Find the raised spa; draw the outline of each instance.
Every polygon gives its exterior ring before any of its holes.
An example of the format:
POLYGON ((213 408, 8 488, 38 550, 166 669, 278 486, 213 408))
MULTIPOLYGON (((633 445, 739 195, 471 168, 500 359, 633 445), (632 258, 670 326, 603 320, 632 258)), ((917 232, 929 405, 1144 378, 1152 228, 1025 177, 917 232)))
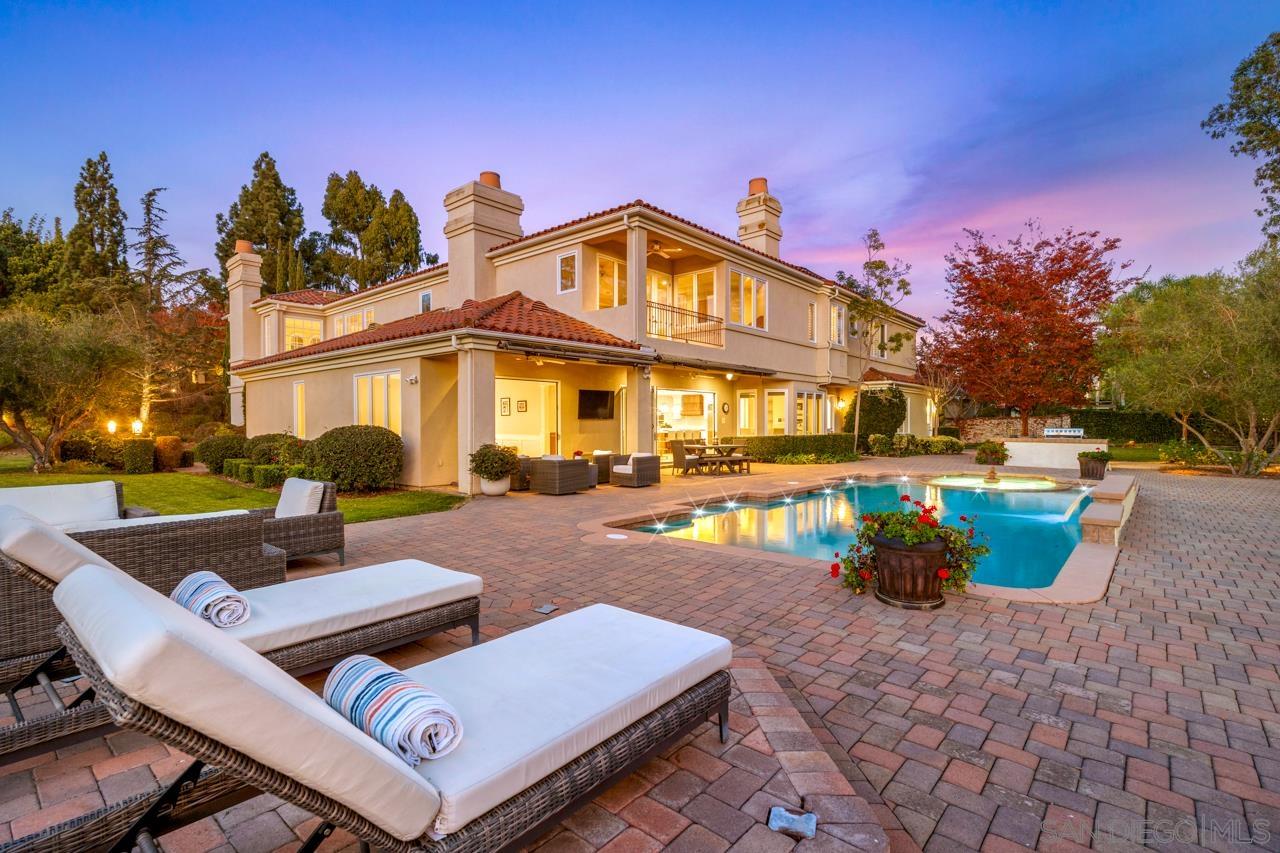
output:
POLYGON ((1076 487, 1013 491, 988 488, 947 488, 923 482, 876 482, 804 493, 765 503, 727 503, 713 504, 634 529, 672 537, 830 560, 835 552, 844 552, 852 542, 862 513, 898 509, 902 493, 938 506, 941 521, 962 526, 958 516, 978 516, 977 529, 988 537, 992 553, 980 562, 974 581, 1006 587, 1035 588, 1050 586, 1081 537, 1079 515, 1090 500, 1088 489, 1076 487))

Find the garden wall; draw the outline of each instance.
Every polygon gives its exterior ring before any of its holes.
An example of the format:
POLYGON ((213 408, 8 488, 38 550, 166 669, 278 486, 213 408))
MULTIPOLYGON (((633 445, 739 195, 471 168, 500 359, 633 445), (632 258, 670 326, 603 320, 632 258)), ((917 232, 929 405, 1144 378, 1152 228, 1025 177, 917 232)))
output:
MULTIPOLYGON (((967 443, 979 442, 990 439, 999 439, 1017 437, 1021 435, 1021 419, 1016 417, 967 418, 959 422, 961 440, 967 443)), ((1030 437, 1040 437, 1045 427, 1072 427, 1070 415, 1034 416, 1029 419, 1030 437)))

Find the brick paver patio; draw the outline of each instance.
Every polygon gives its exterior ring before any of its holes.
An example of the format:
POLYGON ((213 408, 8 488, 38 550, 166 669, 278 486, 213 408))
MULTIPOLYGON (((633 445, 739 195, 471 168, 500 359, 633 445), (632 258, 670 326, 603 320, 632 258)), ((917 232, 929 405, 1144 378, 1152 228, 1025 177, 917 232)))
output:
MULTIPOLYGON (((550 601, 565 610, 602 600, 731 637, 742 667, 764 666, 802 719, 860 797, 839 801, 874 813, 895 850, 987 850, 1280 849, 1280 740, 1277 576, 1280 572, 1280 483, 1140 472, 1141 493, 1107 597, 1095 605, 1047 606, 953 597, 939 612, 906 612, 846 593, 817 561, 810 567, 680 545, 661 538, 620 544, 586 543, 580 520, 633 513, 649 504, 733 488, 733 478, 666 479, 658 489, 606 488, 566 497, 522 495, 476 500, 452 512, 349 526, 347 555, 354 566, 408 555, 484 575, 484 633, 495 636, 545 619, 532 609, 550 601)), ((739 695, 733 743, 722 747, 705 731, 607 793, 545 841, 544 850, 791 850, 795 843, 764 829, 762 809, 772 802, 799 805, 801 797, 768 740, 739 695)), ((0 842, 170 779, 184 759, 141 737, 120 733, 59 754, 0 768, 0 842)), ((263 796, 164 839, 169 850, 270 850, 295 844, 314 818, 263 796)), ((883 468, 871 460, 852 466, 768 468, 738 483, 810 483, 839 471, 883 468)), ((827 831, 798 850, 876 849, 874 833, 827 831)), ((466 641, 457 633, 389 654, 391 663, 404 666, 450 651, 466 641)), ((901 472, 960 468, 955 459, 893 460, 901 472)), ((297 573, 333 569, 318 560, 297 573)), ((325 849, 340 849, 350 837, 332 839, 325 849)))

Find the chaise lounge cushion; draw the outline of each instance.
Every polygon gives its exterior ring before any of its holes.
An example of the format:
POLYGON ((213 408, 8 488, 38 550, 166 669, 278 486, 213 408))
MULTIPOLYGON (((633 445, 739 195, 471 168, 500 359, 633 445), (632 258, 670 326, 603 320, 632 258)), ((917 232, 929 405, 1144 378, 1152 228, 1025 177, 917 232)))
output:
POLYGON ((73 570, 86 563, 95 563, 114 568, 108 561, 60 530, 11 507, 0 507, 0 552, 38 572, 54 583, 59 583, 73 570))
POLYGON ((318 514, 323 500, 325 484, 321 482, 311 481, 298 478, 288 478, 283 485, 275 512, 275 518, 283 518, 318 514))
POLYGON ((353 727, 318 696, 252 650, 125 574, 88 564, 70 573, 54 592, 54 602, 78 639, 100 666, 106 678, 126 695, 239 751, 344 804, 404 841, 416 838, 426 831, 438 809, 440 799, 429 783, 382 746, 353 727))
POLYGON ((74 522, 119 519, 120 514, 115 485, 111 480, 90 483, 6 488, 0 490, 0 504, 15 506, 33 517, 50 524, 62 524, 74 522))
POLYGON ((454 753, 416 768, 440 794, 442 803, 433 828, 438 835, 454 832, 731 663, 731 644, 721 637, 607 605, 597 604, 407 670, 405 674, 442 695, 456 708, 466 727, 466 737, 454 753))
POLYGON ((450 570, 417 560, 401 560, 336 573, 300 579, 281 584, 241 591, 251 604, 252 618, 223 632, 257 651, 270 651, 369 625, 454 601, 479 595, 483 588, 482 579, 475 575, 450 570))
POLYGON ((58 524, 59 529, 67 533, 79 533, 92 531, 117 529, 194 520, 209 519, 247 514, 248 510, 241 509, 187 514, 162 515, 123 519, 115 518, 104 520, 87 520, 58 524))

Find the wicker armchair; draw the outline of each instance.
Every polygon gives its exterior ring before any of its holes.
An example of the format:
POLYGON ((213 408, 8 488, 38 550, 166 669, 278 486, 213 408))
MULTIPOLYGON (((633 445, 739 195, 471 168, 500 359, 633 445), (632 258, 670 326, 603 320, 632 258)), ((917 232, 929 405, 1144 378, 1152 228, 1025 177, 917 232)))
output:
MULTIPOLYGON (((123 570, 166 595, 188 574, 203 569, 215 571, 236 588, 247 589, 285 581, 285 552, 263 542, 263 519, 259 514, 245 513, 116 528, 78 532, 68 535, 123 570)), ((60 645, 53 631, 61 620, 46 590, 17 575, 11 562, 0 554, 0 641, 0 691, 32 670, 41 659, 60 645)))
MULTIPOLYGON (((632 454, 628 464, 622 463, 613 465, 610 482, 614 485, 630 487, 640 487, 658 484, 661 478, 661 458, 655 454, 632 454)), ((616 461, 623 457, 615 457, 616 461)))
POLYGON ((336 501, 336 486, 331 482, 326 482, 319 512, 313 515, 292 516, 283 518, 275 518, 275 508, 270 508, 251 511, 263 519, 263 538, 265 542, 283 550, 288 560, 298 557, 337 553, 340 565, 345 565, 345 520, 342 512, 338 511, 336 501))
POLYGON ((562 495, 587 490, 590 486, 589 462, 585 458, 571 459, 544 459, 532 459, 530 481, 531 490, 541 494, 562 495))

